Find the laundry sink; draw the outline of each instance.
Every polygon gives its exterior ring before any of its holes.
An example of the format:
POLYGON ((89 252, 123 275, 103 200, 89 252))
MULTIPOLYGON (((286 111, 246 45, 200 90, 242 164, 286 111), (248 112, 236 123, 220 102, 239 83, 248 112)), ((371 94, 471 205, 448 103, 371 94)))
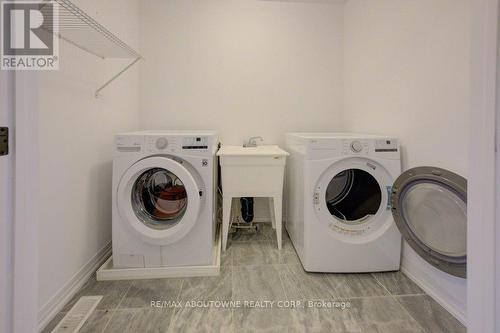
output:
POLYGON ((265 197, 270 198, 269 203, 272 214, 271 218, 273 227, 276 231, 278 248, 282 249, 282 199, 284 172, 286 157, 290 154, 275 145, 264 145, 260 146, 249 147, 237 146, 223 146, 217 154, 220 160, 222 179, 223 203, 222 244, 222 249, 226 249, 228 235, 231 222, 231 203, 233 198, 244 197, 265 197))
POLYGON ((226 158, 230 158, 231 160, 238 159, 242 157, 262 157, 267 158, 272 157, 273 159, 281 157, 285 157, 290 154, 276 145, 262 145, 254 147, 236 146, 222 146, 216 155, 226 158))
POLYGON ((262 145, 255 147, 231 146, 222 146, 217 155, 219 155, 222 172, 222 185, 224 193, 229 193, 234 197, 248 196, 259 197, 269 197, 275 195, 278 191, 281 196, 286 157, 290 154, 276 145, 262 145))

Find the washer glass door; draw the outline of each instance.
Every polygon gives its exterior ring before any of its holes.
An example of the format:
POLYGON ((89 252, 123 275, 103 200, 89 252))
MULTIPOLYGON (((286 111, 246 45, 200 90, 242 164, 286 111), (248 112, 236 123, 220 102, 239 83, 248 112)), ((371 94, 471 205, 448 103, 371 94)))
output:
POLYGON ((168 157, 152 156, 139 161, 126 170, 121 179, 116 193, 117 197, 116 204, 122 220, 131 231, 148 243, 160 245, 168 245, 181 239, 192 229, 197 222, 201 207, 203 191, 201 185, 196 181, 193 173, 194 169, 185 165, 183 161, 178 161, 168 157))
POLYGON ((181 179, 174 173, 166 169, 160 168, 153 168, 143 172, 136 181, 132 189, 131 198, 132 206, 137 217, 147 226, 157 229, 167 229, 177 224, 181 220, 185 213, 188 203, 187 191, 181 179))
POLYGON ((403 236, 411 247, 422 257, 431 264, 439 269, 456 276, 466 277, 466 259, 467 203, 467 183, 464 178, 449 171, 433 167, 420 167, 409 170, 401 175, 394 184, 391 198, 393 215, 396 223, 403 236))

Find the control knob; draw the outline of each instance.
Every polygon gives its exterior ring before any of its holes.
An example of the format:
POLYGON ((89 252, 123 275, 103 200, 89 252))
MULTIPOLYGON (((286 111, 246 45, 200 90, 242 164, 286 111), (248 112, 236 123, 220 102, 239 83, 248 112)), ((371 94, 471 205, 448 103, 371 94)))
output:
POLYGON ((157 139, 155 144, 157 149, 161 150, 165 149, 168 145, 168 140, 166 138, 162 137, 157 139))
POLYGON ((353 141, 351 144, 351 150, 356 153, 360 153, 363 149, 363 146, 361 142, 359 141, 353 141))

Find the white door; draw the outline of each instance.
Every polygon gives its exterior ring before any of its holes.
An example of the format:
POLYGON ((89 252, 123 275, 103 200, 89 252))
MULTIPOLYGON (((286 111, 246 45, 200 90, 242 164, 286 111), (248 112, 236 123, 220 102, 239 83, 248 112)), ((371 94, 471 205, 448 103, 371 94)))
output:
POLYGON ((424 167, 411 168, 399 176, 392 187, 391 202, 392 212, 397 226, 406 242, 426 261, 438 269, 453 275, 466 278, 467 254, 467 180, 459 175, 447 170, 436 167, 424 167))
MULTIPOLYGON (((4 156, 0 156, 0 261, 0 296, 0 332, 12 332, 12 315, 11 311, 12 307, 12 275, 13 271, 12 260, 13 218, 13 160, 12 151, 4 156)), ((12 142, 14 115, 14 72, 0 71, 0 127, 9 127, 9 142, 12 142)), ((4 140, 4 131, 0 129, 0 141, 4 140)), ((0 154, 2 149, 0 145, 0 154)))

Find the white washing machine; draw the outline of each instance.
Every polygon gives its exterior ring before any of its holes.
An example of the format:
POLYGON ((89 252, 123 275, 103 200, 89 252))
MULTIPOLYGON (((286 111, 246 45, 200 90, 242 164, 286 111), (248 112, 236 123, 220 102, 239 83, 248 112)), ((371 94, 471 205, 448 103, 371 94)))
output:
POLYGON ((287 230, 306 271, 319 272, 369 272, 398 270, 400 266, 402 235, 408 243, 420 256, 439 269, 454 275, 464 277, 466 269, 466 236, 467 224, 466 201, 466 179, 452 172, 435 167, 419 167, 411 169, 401 174, 400 147, 397 138, 343 133, 289 133, 286 138, 287 149, 291 154, 287 165, 286 188, 287 230))
POLYGON ((216 133, 211 131, 144 131, 116 135, 113 164, 112 228, 113 264, 115 268, 211 265, 213 261, 213 247, 216 229, 215 221, 216 203, 216 153, 218 142, 216 133))

